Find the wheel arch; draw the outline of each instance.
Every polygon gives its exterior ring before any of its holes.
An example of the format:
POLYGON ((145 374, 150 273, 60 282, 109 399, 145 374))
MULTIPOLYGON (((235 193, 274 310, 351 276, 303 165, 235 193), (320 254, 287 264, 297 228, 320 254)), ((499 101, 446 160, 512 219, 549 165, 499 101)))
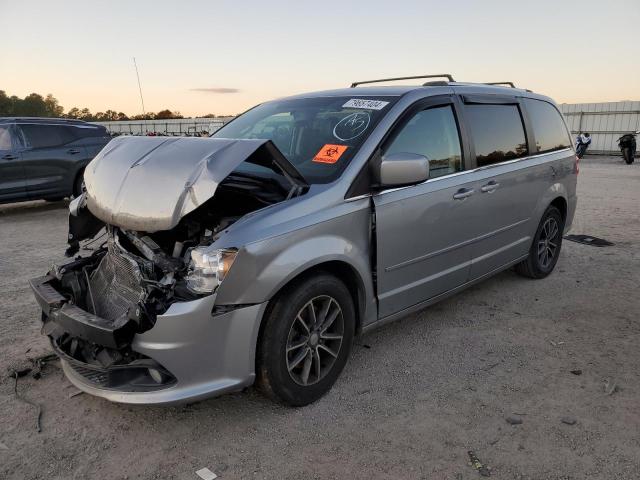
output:
POLYGON ((563 222, 566 221, 568 210, 568 206, 567 202, 565 198, 561 196, 557 197, 551 201, 550 206, 552 206, 556 207, 560 211, 562 216, 563 222))
POLYGON ((275 302, 283 292, 294 284, 314 275, 321 273, 327 273, 334 276, 343 282, 349 291, 353 300, 356 314, 356 333, 361 332, 363 323, 365 318, 366 302, 366 288, 362 277, 355 267, 346 261, 339 259, 331 259, 329 260, 324 260, 314 264, 305 266, 305 268, 298 271, 281 284, 273 294, 270 299, 261 324, 259 339, 264 323, 264 318, 266 318, 275 302))
POLYGON ((567 221, 568 211, 568 193, 566 188, 562 183, 558 182, 549 186, 549 187, 539 199, 536 207, 534 221, 532 224, 536 229, 545 212, 549 206, 554 206, 559 209, 563 217, 563 221, 567 221))

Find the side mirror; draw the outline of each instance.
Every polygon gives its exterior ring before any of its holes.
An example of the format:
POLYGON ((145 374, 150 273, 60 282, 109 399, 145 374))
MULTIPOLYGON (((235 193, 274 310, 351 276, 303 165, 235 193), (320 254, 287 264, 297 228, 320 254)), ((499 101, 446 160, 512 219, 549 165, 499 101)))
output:
POLYGON ((412 185, 426 181, 429 177, 429 161, 425 156, 417 154, 400 152, 387 155, 382 157, 380 167, 379 178, 381 186, 386 187, 394 187, 412 185))

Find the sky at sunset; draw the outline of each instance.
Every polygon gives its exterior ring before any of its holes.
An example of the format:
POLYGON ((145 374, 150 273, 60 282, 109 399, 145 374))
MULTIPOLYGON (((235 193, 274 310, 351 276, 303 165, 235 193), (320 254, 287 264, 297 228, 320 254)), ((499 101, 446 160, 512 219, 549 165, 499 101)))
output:
POLYGON ((30 93, 53 94, 67 110, 73 107, 88 107, 94 112, 112 109, 130 114, 142 113, 132 57, 137 59, 147 112, 168 108, 189 116, 207 114, 236 114, 261 101, 306 91, 348 86, 353 80, 447 72, 462 81, 512 81, 519 85, 550 96, 560 103, 640 100, 640 0, 577 1, 441 1, 419 0, 369 1, 166 1, 60 1, 0 0, 0 30, 3 38, 0 50, 0 90, 22 97, 30 93))

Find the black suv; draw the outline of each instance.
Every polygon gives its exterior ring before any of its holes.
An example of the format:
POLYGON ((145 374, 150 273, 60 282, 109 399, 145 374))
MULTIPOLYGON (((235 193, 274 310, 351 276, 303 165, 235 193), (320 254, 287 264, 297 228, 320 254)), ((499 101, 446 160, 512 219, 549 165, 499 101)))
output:
POLYGON ((82 174, 85 166, 111 139, 105 127, 76 120, 44 118, 8 118, 0 118, 0 203, 39 199, 56 200, 73 195, 78 195, 83 188, 82 174))

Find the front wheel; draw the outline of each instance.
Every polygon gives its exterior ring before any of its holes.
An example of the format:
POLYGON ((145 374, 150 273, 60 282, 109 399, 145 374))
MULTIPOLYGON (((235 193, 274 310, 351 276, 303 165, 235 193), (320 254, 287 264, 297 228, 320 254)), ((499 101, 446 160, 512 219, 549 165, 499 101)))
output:
POLYGON ((355 330, 355 309, 350 293, 345 284, 332 275, 321 273, 296 282, 284 290, 277 298, 265 321, 258 347, 257 364, 257 386, 271 398, 291 406, 303 406, 314 402, 330 390, 347 362, 355 330))
POLYGON ((559 210, 553 206, 549 206, 545 212, 541 220, 535 235, 527 258, 516 265, 516 272, 527 277, 537 279, 543 278, 549 275, 553 270, 559 257, 562 243, 562 236, 564 228, 564 223, 563 218, 559 210))
POLYGON ((77 176, 74 182, 73 189, 73 197, 75 198, 79 196, 86 191, 86 189, 84 179, 84 171, 81 171, 77 176))

